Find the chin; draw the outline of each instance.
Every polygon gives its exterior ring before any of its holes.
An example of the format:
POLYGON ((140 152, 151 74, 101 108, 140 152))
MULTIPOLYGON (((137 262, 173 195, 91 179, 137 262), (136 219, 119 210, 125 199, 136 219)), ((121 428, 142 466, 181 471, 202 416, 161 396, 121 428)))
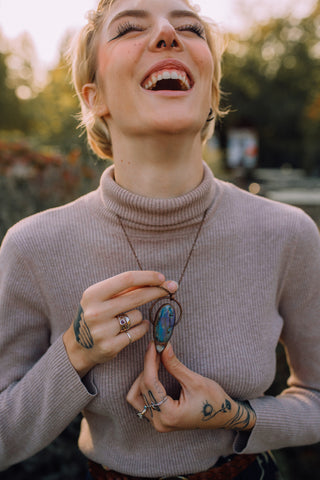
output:
POLYGON ((194 116, 182 115, 175 115, 174 112, 171 116, 167 114, 167 118, 163 119, 157 118, 150 122, 149 126, 155 130, 163 134, 189 134, 196 134, 197 132, 201 132, 204 123, 202 119, 197 121, 194 116))

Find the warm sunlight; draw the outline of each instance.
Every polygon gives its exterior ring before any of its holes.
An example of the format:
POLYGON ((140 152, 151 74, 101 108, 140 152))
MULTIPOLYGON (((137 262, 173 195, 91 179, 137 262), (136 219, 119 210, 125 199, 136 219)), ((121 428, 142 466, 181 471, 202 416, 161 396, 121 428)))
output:
MULTIPOLYGON (((97 5, 97 0, 55 0, 55 2, 48 2, 41 0, 16 0, 12 2, 5 0, 0 0, 0 31, 7 37, 11 39, 26 31, 30 34, 35 44, 36 50, 41 61, 50 67, 55 60, 59 44, 66 30, 75 29, 84 24, 86 12, 97 5)), ((309 11, 315 0, 306 0, 299 2, 294 6, 291 0, 269 0, 262 2, 255 0, 197 0, 193 2, 199 5, 203 14, 212 18, 227 30, 233 30, 241 28, 248 20, 255 18, 261 19, 272 14, 281 15, 290 12, 301 16, 309 11)))

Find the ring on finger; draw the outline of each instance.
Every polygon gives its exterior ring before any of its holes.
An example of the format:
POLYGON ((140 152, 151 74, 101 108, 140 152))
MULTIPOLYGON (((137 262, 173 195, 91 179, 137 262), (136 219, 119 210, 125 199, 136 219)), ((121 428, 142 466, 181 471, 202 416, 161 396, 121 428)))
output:
POLYGON ((146 413, 148 410, 149 406, 146 406, 146 404, 141 412, 138 412, 136 413, 139 419, 143 419, 143 417, 146 413))
POLYGON ((150 407, 155 410, 164 403, 165 403, 168 397, 166 395, 160 402, 156 403, 153 403, 153 402, 147 407, 150 407))
POLYGON ((125 332, 129 339, 129 343, 130 345, 133 341, 132 337, 128 331, 125 332))
POLYGON ((131 325, 131 322, 129 317, 125 314, 120 314, 115 317, 118 319, 120 327, 120 333, 125 332, 130 329, 131 325))

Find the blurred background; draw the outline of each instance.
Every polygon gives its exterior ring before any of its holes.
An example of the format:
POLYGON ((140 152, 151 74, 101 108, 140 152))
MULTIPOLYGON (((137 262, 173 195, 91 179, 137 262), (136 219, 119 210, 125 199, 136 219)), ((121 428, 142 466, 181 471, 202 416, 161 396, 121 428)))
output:
MULTIPOLYGON (((236 0, 212 1, 198 0, 202 13, 212 18, 228 36, 228 46, 223 63, 223 105, 231 109, 229 115, 218 123, 215 134, 204 151, 204 156, 217 177, 230 181, 254 194, 264 196, 301 207, 320 225, 320 0, 306 0, 295 4, 290 0, 236 0)), ((95 188, 98 184, 100 175, 107 163, 98 159, 88 149, 85 136, 77 129, 78 102, 70 82, 70 75, 65 56, 70 40, 85 20, 85 13, 96 6, 96 0, 57 0, 50 2, 39 0, 0 0, 0 242, 9 227, 21 218, 47 208, 63 204, 95 188)), ((32 458, 0 474, 0 480, 38 480, 84 479, 85 460, 76 447, 80 416, 53 444, 32 458)), ((274 452, 285 480, 315 480, 320 468, 320 444, 314 446, 286 449, 274 452)), ((278 358, 278 375, 269 393, 278 394, 285 386, 288 373, 283 351, 279 345, 278 358)))

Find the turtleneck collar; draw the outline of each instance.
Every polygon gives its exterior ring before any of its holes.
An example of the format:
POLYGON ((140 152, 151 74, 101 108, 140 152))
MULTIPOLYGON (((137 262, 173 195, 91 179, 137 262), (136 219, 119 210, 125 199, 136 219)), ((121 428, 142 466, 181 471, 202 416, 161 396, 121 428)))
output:
POLYGON ((205 210, 209 208, 214 202, 218 188, 213 175, 207 164, 203 163, 204 169, 203 179, 199 185, 193 190, 183 195, 174 198, 162 199, 146 197, 138 195, 126 190, 117 184, 114 179, 114 166, 107 168, 101 177, 100 188, 101 199, 109 214, 115 217, 118 216, 135 229, 146 230, 153 230, 162 229, 169 230, 194 225, 200 221, 205 210))

